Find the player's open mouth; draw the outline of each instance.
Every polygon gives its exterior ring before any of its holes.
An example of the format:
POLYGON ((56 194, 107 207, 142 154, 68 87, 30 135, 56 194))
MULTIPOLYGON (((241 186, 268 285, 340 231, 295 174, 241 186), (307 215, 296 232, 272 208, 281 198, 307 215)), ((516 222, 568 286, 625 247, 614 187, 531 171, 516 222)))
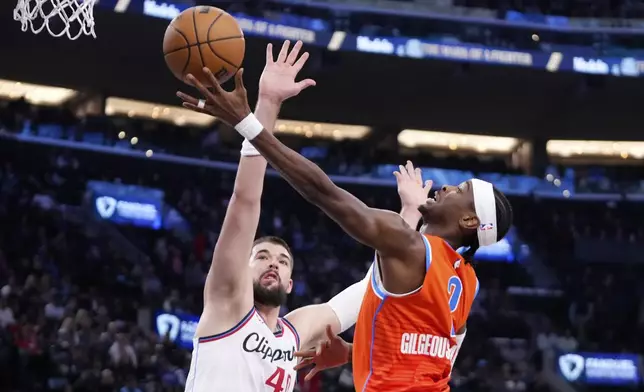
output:
POLYGON ((279 276, 274 272, 270 271, 271 272, 267 272, 262 276, 262 280, 273 280, 277 281, 279 280, 279 276))

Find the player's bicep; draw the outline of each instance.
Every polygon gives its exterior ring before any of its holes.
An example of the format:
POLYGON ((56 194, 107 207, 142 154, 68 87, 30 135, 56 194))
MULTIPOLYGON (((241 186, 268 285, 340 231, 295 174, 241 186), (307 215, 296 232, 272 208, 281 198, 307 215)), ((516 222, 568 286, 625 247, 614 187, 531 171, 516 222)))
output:
POLYGON ((301 340, 301 348, 304 349, 315 346, 319 340, 324 339, 326 325, 330 325, 334 334, 341 333, 341 327, 339 318, 333 310, 328 304, 318 304, 303 307, 289 313, 285 317, 295 328, 301 340))
POLYGON ((403 258, 407 250, 407 245, 418 237, 417 233, 397 214, 391 211, 371 208, 345 190, 337 187, 333 194, 320 201, 318 205, 322 210, 342 227, 352 237, 363 244, 373 248, 384 254, 392 254, 403 258))
POLYGON ((373 272, 373 264, 363 279, 346 288, 332 298, 325 304, 312 305, 301 308, 289 313, 286 317, 297 329, 302 341, 302 346, 305 347, 307 342, 315 344, 320 339, 324 337, 327 325, 331 326, 333 334, 340 334, 356 324, 362 302, 373 272))

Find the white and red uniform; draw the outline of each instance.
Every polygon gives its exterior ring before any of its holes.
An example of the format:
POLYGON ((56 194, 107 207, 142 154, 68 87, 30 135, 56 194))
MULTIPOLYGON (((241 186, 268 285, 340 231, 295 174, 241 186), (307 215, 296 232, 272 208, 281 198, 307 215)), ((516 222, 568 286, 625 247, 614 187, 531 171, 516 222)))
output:
POLYGON ((296 372, 293 368, 297 363, 294 353, 299 349, 299 337, 293 326, 283 318, 278 319, 278 332, 271 331, 254 307, 236 326, 225 332, 211 336, 195 338, 191 364, 186 384, 185 392, 292 392, 296 381, 296 372))

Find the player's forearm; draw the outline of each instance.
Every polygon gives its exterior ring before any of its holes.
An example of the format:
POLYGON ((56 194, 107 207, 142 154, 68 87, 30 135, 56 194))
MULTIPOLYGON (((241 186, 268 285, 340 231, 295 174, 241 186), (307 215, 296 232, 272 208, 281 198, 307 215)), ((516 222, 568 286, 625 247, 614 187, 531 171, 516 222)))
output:
MULTIPOLYGON (((263 189, 264 178, 267 164, 265 159, 260 155, 254 156, 242 156, 240 160, 238 171, 233 191, 233 201, 245 204, 247 208, 251 205, 259 205, 263 189)), ((255 114, 260 123, 268 130, 273 130, 279 113, 280 107, 279 103, 273 101, 260 99, 256 109, 255 114)))
POLYGON ((270 133, 264 130, 252 140, 252 143, 257 149, 266 159, 281 175, 285 179, 306 199, 310 202, 319 206, 321 202, 339 190, 326 174, 315 164, 296 152, 286 146, 270 133))
POLYGON ((281 103, 277 101, 265 98, 263 98, 260 96, 254 113, 258 120, 264 127, 264 129, 272 133, 275 128, 276 123, 281 105, 281 103))
POLYGON ((421 215, 417 207, 407 206, 403 206, 401 210, 400 215, 403 219, 411 228, 416 229, 421 218, 421 215))
POLYGON ((264 180, 267 164, 266 160, 259 156, 249 156, 240 158, 237 174, 234 185, 233 192, 228 209, 232 208, 237 204, 243 204, 243 208, 251 208, 254 206, 259 207, 264 184, 264 180))
POLYGON ((301 347, 305 348, 313 346, 319 341, 324 339, 326 326, 330 325, 335 335, 342 332, 339 319, 334 311, 327 303, 310 305, 294 310, 284 317, 294 326, 300 337, 301 341, 301 347))

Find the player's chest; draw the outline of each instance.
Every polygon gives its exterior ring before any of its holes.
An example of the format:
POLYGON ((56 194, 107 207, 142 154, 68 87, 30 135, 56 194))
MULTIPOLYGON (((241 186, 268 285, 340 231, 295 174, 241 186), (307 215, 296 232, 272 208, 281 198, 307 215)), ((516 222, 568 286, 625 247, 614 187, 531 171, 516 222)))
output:
POLYGON ((297 349, 297 342, 294 336, 287 330, 281 329, 276 332, 271 331, 261 319, 255 319, 239 338, 238 343, 244 356, 249 360, 268 367, 277 366, 289 366, 292 368, 296 363, 295 352, 297 349))
POLYGON ((250 360, 268 365, 275 365, 280 366, 292 364, 294 366, 296 362, 295 353, 296 349, 296 341, 291 336, 283 334, 278 336, 262 328, 252 328, 246 330, 239 341, 242 353, 250 360))
POLYGON ((294 337, 287 331, 274 333, 261 323, 257 323, 245 331, 239 342, 244 360, 252 371, 257 374, 268 392, 276 391, 287 392, 292 391, 296 382, 296 373, 294 368, 297 363, 294 353, 297 349, 297 343, 294 337))

